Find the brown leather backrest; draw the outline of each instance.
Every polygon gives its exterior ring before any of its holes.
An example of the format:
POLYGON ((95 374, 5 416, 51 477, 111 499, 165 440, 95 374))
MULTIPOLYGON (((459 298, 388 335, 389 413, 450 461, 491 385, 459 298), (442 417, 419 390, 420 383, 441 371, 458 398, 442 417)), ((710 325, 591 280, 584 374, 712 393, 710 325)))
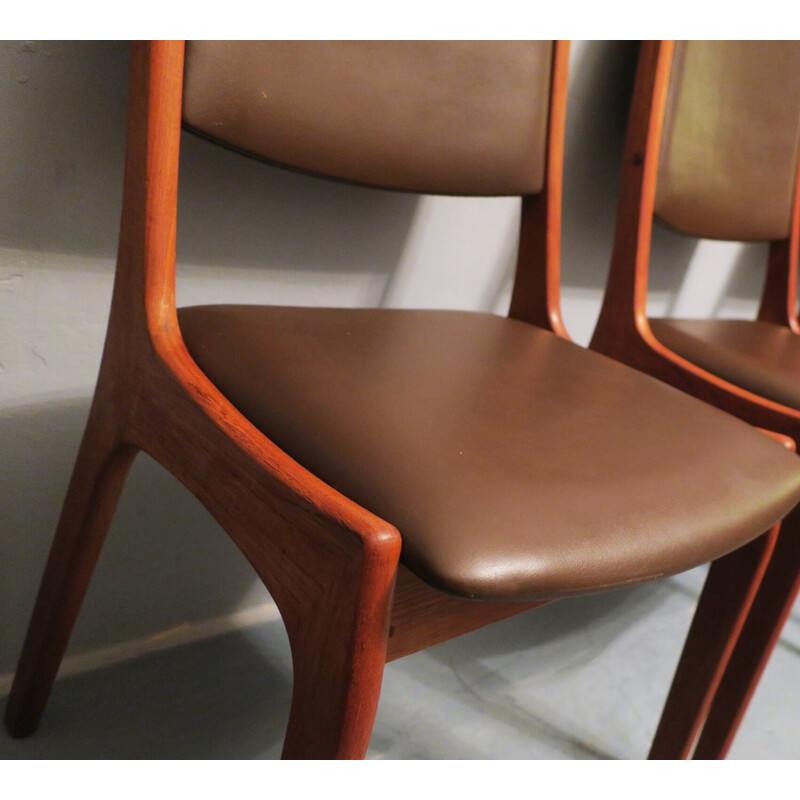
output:
POLYGON ((677 43, 671 74, 657 180, 655 211, 661 219, 682 231, 702 237, 738 240, 778 240, 789 236, 800 127, 800 42, 760 41, 693 41, 677 43))
POLYGON ((187 42, 184 96, 184 124, 210 137, 257 156, 298 169, 371 185, 430 193, 482 195, 536 194, 543 188, 552 42, 369 42, 365 41, 257 42, 187 42))

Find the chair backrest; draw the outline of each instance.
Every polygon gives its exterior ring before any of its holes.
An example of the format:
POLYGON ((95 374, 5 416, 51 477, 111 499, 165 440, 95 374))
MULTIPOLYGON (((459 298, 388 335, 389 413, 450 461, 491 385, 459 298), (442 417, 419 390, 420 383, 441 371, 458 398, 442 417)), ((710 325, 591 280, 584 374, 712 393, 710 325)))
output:
POLYGON ((800 132, 800 42, 758 41, 693 41, 676 43, 671 70, 660 151, 654 211, 660 219, 679 230, 699 237, 749 241, 786 239, 790 234, 800 132))
POLYGON ((694 236, 745 241, 769 240, 769 258, 757 320, 785 326, 800 334, 797 312, 797 265, 800 252, 800 205, 798 151, 800 147, 800 42, 675 42, 663 40, 642 42, 631 106, 624 156, 613 253, 605 294, 590 347, 661 376, 673 369, 672 356, 653 336, 648 320, 647 297, 652 221, 656 216, 677 229, 694 236), (657 370, 650 369, 652 353, 663 359, 657 370))
POLYGON ((187 42, 183 98, 183 123, 208 137, 257 156, 292 168, 369 185, 428 193, 468 195, 532 195, 544 188, 553 43, 549 41, 519 42, 336 41, 286 42, 202 42, 187 42))

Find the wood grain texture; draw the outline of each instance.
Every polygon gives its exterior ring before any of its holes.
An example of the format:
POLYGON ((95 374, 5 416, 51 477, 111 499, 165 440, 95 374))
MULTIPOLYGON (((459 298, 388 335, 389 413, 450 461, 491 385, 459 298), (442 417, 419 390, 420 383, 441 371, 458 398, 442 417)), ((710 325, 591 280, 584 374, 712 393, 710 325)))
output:
POLYGON ((96 400, 91 411, 45 571, 5 712, 5 724, 12 736, 25 736, 35 732, 48 699, 100 551, 128 470, 136 453, 136 448, 120 442, 112 425, 103 412, 104 403, 96 400))
MULTIPOLYGON (((652 333, 646 314, 646 303, 654 195, 664 111, 673 47, 672 42, 647 42, 642 45, 626 141, 614 249, 604 301, 590 347, 672 385, 779 437, 785 444, 800 441, 800 411, 749 392, 702 369, 661 344, 652 333)), ((783 521, 775 550, 752 605, 752 617, 743 622, 740 614, 725 623, 727 642, 709 628, 716 603, 710 598, 702 601, 697 622, 698 630, 690 634, 686 651, 654 743, 652 757, 686 757, 694 746, 694 738, 705 722, 710 731, 694 757, 723 757, 731 742, 747 702, 785 618, 784 612, 796 593, 796 582, 788 577, 800 571, 800 547, 793 546, 800 538, 800 516, 795 510, 783 521), (701 635, 712 635, 719 657, 731 665, 723 677, 709 666, 697 641, 701 635), (706 673, 691 693, 680 689, 693 669, 706 673), (718 685, 720 701, 711 700, 718 685), (704 681, 707 690, 698 691, 704 681), (761 627, 772 626, 767 634, 761 627)), ((759 318, 799 330, 795 309, 800 199, 795 191, 790 239, 772 243, 759 318)), ((714 566, 709 577, 719 592, 733 595, 736 582, 742 592, 748 582, 747 573, 756 576, 760 568, 758 548, 753 546, 742 555, 751 558, 749 565, 714 566)), ((738 608, 745 608, 746 597, 739 594, 738 608)))
POLYGON ((145 450, 174 474, 205 504, 248 558, 273 595, 286 623, 295 664, 296 684, 284 755, 359 757, 364 755, 376 707, 385 656, 391 595, 401 542, 396 530, 309 475, 247 422, 204 376, 185 351, 178 328, 174 300, 175 224, 183 44, 158 42, 133 46, 125 188, 117 274, 105 350, 91 417, 6 712, 8 729, 19 735, 30 733, 37 725, 105 533, 127 466, 137 449, 145 450))
MULTIPOLYGON (((174 297, 175 238, 181 111, 183 42, 152 42, 133 45, 122 224, 116 278, 105 348, 90 418, 8 705, 5 721, 14 735, 28 735, 39 722, 128 468, 137 451, 144 450, 176 476, 203 503, 243 553, 275 599, 287 629, 294 666, 294 690, 283 754, 286 758, 363 758, 373 725, 385 662, 541 604, 478 602, 441 594, 399 565, 402 538, 394 527, 349 500, 301 467, 260 432, 220 393, 187 353, 178 325, 174 297)), ((567 55, 566 43, 555 47, 545 193, 524 199, 519 261, 510 314, 566 336, 558 307, 561 170, 567 55)), ((618 298, 632 297, 643 314, 643 283, 637 272, 627 272, 615 285, 618 298)), ((617 262, 632 248, 642 260, 641 247, 630 230, 618 231, 617 262)), ((633 212, 647 192, 631 177, 623 204, 633 212)), ((659 69, 654 82, 663 81, 665 50, 646 50, 659 69)), ((639 322, 637 315, 620 328, 609 327, 611 343, 639 322)), ((737 573, 735 557, 713 571, 737 573)), ((645 188, 654 180, 651 163, 644 160, 645 188)), ((692 688, 706 705, 707 681, 692 688)), ((634 165, 643 145, 635 137, 631 159, 634 165)), ((705 670, 716 681, 720 658, 705 670)), ((741 574, 762 564, 752 555, 741 574)), ((734 603, 732 629, 740 619, 734 603)), ((646 215, 638 214, 636 226, 644 226, 646 215)), ((650 109, 647 125, 658 115, 650 109)))
POLYGON ((475 601, 445 594, 430 587, 402 565, 398 570, 394 604, 391 618, 387 656, 387 663, 491 623, 546 604, 545 602, 512 603, 475 601))
MULTIPOLYGON (((176 476, 207 508, 244 554, 273 596, 286 626, 293 657, 294 689, 283 753, 284 758, 362 758, 366 751, 377 706, 385 662, 538 604, 476 603, 440 594, 403 569, 396 601, 393 596, 402 539, 396 529, 324 484, 281 451, 236 410, 193 362, 182 341, 175 308, 175 245, 183 54, 183 42, 134 43, 132 50, 123 212, 111 314, 92 410, 6 710, 6 724, 13 736, 29 735, 38 726, 129 466, 136 453, 142 449, 176 476), (387 654, 392 619, 391 651, 387 654)), ((567 66, 563 44, 557 51, 561 70, 567 66)), ((563 88, 565 79, 562 73, 553 79, 563 88)))

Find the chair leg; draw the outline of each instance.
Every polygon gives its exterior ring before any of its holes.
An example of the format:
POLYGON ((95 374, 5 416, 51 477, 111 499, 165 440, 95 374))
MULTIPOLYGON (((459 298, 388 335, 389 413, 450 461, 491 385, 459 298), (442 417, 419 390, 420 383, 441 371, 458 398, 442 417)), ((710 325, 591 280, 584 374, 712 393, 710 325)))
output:
POLYGON ((767 534, 712 563, 700 598, 649 754, 649 759, 680 759, 689 757, 753 600, 774 546, 778 526, 767 534))
MULTIPOLYGON (((266 505, 256 509, 256 519, 237 518, 236 511, 218 506, 214 497, 206 494, 209 507, 238 546, 250 562, 278 605, 288 635, 293 661, 293 686, 292 701, 282 755, 283 759, 359 759, 365 757, 377 709, 387 651, 390 620, 399 555, 399 543, 390 540, 366 549, 354 547, 355 537, 343 547, 327 548, 320 537, 321 551, 307 553, 303 572, 296 572, 298 554, 273 548, 281 538, 281 520, 270 518, 266 505)), ((305 540, 302 527, 290 528, 293 544, 305 540)))
POLYGON ((312 608, 306 609, 300 626, 287 625, 293 654, 294 678, 292 704, 282 755, 283 759, 360 759, 365 757, 376 714, 385 664, 392 585, 388 583, 382 597, 375 595, 376 607, 368 608, 367 592, 355 592, 343 585, 312 608))
POLYGON ((103 421, 96 402, 91 412, 62 511, 5 712, 5 723, 11 736, 22 737, 33 733, 38 726, 51 690, 129 468, 137 451, 134 447, 121 444, 103 421))
POLYGON ((243 446, 169 378, 161 386, 155 381, 137 406, 132 422, 140 447, 180 480, 202 503, 247 558, 273 598, 284 621, 292 652, 294 677, 293 698, 283 752, 283 758, 361 758, 365 755, 375 715, 386 657, 392 601, 401 545, 399 532, 365 510, 352 515, 350 528, 322 502, 315 506, 276 477, 271 453, 259 451, 260 441, 243 446))
POLYGON ((725 758, 772 651, 779 639, 782 628, 791 610, 800 586, 800 509, 795 509, 783 522, 775 550, 713 702, 694 754, 694 759, 720 759, 725 758))

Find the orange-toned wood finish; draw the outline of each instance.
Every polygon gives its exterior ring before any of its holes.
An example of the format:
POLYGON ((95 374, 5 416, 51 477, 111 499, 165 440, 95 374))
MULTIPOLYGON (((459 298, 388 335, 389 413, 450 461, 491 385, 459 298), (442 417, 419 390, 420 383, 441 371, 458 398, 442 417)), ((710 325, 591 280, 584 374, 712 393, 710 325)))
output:
MULTIPOLYGON (((142 449, 171 471, 200 499, 249 560, 275 600, 287 628, 294 665, 294 691, 283 753, 286 758, 361 758, 366 753, 386 662, 542 603, 483 603, 443 595, 399 565, 401 538, 397 530, 325 485, 282 452, 237 411, 198 368, 185 349, 177 323, 174 294, 175 239, 183 52, 182 42, 153 42, 133 45, 123 211, 117 271, 106 343, 92 409, 6 711, 6 723, 12 735, 29 735, 39 723, 129 466, 136 453, 142 449)), ((566 92, 567 44, 555 46, 545 191, 537 198, 524 198, 520 252, 510 315, 565 335, 558 305, 558 271, 562 146, 566 92)), ((771 540, 762 539, 747 550, 754 554, 743 567, 739 556, 722 559, 713 574, 730 574, 736 600, 726 607, 726 627, 737 628, 771 540)), ((722 668, 717 657, 711 658, 693 695, 705 698, 722 668)), ((713 651, 724 657, 724 635, 713 651)), ((679 723, 665 719, 666 730, 679 723)))
POLYGON ((430 646, 527 610, 545 605, 546 601, 521 603, 480 602, 447 595, 430 587, 402 565, 398 568, 394 605, 392 610, 387 655, 387 662, 412 654, 430 646))
MULTIPOLYGON (((643 42, 635 84, 624 157, 615 241, 604 302, 590 347, 647 373, 766 430, 776 431, 793 441, 800 441, 800 411, 766 399, 713 375, 663 346, 653 335, 646 314, 649 256, 660 141, 673 51, 673 42, 643 42)), ((723 661, 730 658, 728 669, 710 682, 708 696, 689 698, 681 687, 680 675, 703 669, 702 633, 692 630, 684 652, 687 663, 682 663, 668 699, 651 755, 660 758, 680 758, 692 753, 698 731, 703 728, 693 757, 723 758, 798 589, 797 573, 800 569, 800 512, 788 514, 746 622, 739 618, 728 629, 728 641, 722 649, 723 661), (672 729, 662 719, 686 716, 688 703, 695 706, 694 718, 672 729), (710 701, 717 683, 716 699, 710 701)), ((795 192, 791 232, 788 239, 771 243, 767 275, 758 319, 790 327, 800 333, 796 312, 796 274, 800 233, 800 196, 795 192)), ((715 568, 710 574, 697 614, 714 618, 716 604, 704 595, 713 591, 727 592, 726 581, 741 580, 741 569, 733 565, 731 577, 720 576, 715 568)), ((752 546, 750 573, 757 574, 760 556, 752 546)))
POLYGON ((99 380, 87 430, 6 711, 7 728, 15 735, 29 734, 37 726, 82 599, 127 468, 136 450, 145 450, 180 479, 201 500, 245 554, 273 596, 285 622, 293 654, 295 687, 284 749, 284 757, 363 757, 377 705, 386 650, 392 594, 400 548, 398 531, 324 485, 281 452, 234 409, 191 360, 181 341, 174 304, 174 259, 183 44, 175 41, 133 45, 123 216, 114 295, 99 380))
POLYGON ((523 197, 521 214, 520 235, 516 271, 509 313, 509 317, 530 323, 551 331, 566 339, 570 338, 563 323, 560 306, 560 256, 564 134, 566 119, 568 48, 565 43, 559 41, 554 49, 554 63, 551 75, 551 103, 548 124, 544 189, 539 195, 523 197))
POLYGON ((800 588, 800 535, 800 508, 796 508, 785 519, 768 567, 722 679, 717 690, 694 752, 695 759, 711 759, 724 758, 732 745, 734 737, 791 610, 800 588))
MULTIPOLYGON (((35 731, 47 701, 130 464, 138 451, 144 450, 174 474, 199 498, 246 556, 274 598, 285 623, 293 655, 294 690, 283 754, 284 758, 364 757, 373 724, 385 662, 542 603, 479 603, 439 594, 403 568, 394 595, 401 541, 397 530, 325 485, 283 453, 237 411, 198 368, 185 349, 178 326, 174 298, 175 235, 184 43, 180 42, 135 43, 132 48, 124 197, 117 271, 106 343, 91 413, 6 710, 6 724, 12 735, 23 736, 35 731)), ((556 81, 565 81, 567 44, 555 47, 556 81)), ((544 227, 553 224, 547 213, 526 227, 528 236, 545 238, 544 227)), ((560 169, 560 149, 547 162, 552 185, 560 169)), ((564 93, 554 94, 554 118, 563 121, 564 93)), ((521 273, 528 275, 540 267, 534 262, 521 273)))
POLYGON ((653 741, 649 757, 655 759, 688 758, 717 691, 774 549, 779 529, 777 525, 767 534, 711 564, 672 684, 665 707, 671 711, 662 716, 653 741))

